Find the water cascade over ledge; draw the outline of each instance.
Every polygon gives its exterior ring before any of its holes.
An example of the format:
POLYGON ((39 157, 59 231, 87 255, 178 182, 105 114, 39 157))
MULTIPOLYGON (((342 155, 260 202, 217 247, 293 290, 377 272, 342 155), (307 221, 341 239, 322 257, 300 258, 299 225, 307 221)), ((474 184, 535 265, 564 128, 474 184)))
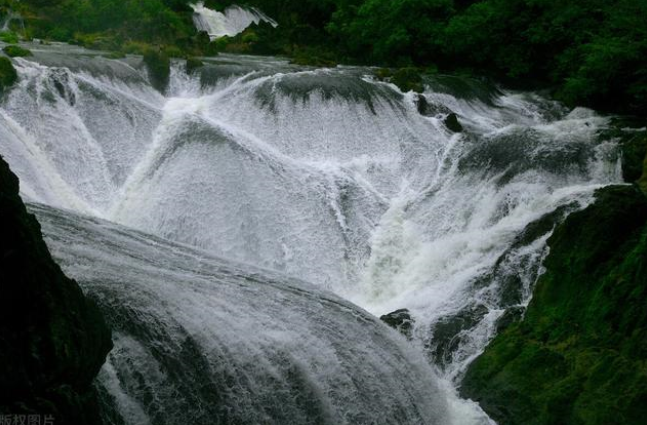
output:
POLYGON ((442 76, 426 79, 426 114, 419 113, 419 97, 373 79, 371 69, 351 67, 323 70, 295 67, 280 59, 221 55, 190 76, 175 63, 166 97, 151 88, 139 57, 109 60, 76 48, 56 46, 33 48, 34 58, 15 60, 21 81, 0 103, 0 150, 21 180, 21 191, 41 220, 53 254, 112 319, 116 346, 99 380, 106 413, 114 423, 210 423, 209 419, 249 423, 489 423, 476 406, 452 395, 468 363, 480 353, 502 323, 519 313, 529 300, 552 227, 570 212, 588 205, 596 188, 621 181, 616 144, 599 135, 610 121, 588 109, 569 110, 534 93, 507 92, 475 80, 442 76), (416 321, 410 343, 371 316, 383 314, 406 307, 416 321), (465 131, 453 134, 442 122, 449 112, 456 113, 465 131))
POLYGON ((254 8, 245 8, 234 5, 228 7, 222 13, 205 7, 203 2, 189 5, 194 9, 193 21, 198 31, 205 31, 209 36, 212 41, 225 36, 232 37, 241 33, 252 24, 268 23, 274 27, 278 27, 278 23, 258 9, 254 8))

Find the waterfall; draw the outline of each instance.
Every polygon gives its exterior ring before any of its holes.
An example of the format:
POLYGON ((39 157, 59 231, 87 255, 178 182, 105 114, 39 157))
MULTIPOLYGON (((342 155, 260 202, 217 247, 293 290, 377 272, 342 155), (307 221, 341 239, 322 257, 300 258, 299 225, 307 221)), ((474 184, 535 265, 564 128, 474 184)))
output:
POLYGON ((219 38, 226 36, 232 37, 242 32, 251 25, 266 22, 274 27, 278 26, 277 22, 272 19, 256 8, 243 8, 239 6, 230 6, 222 12, 215 11, 205 7, 203 2, 189 5, 194 9, 193 21, 198 31, 206 31, 212 41, 219 38))
POLYGON ((15 60, 21 80, 0 104, 0 151, 21 179, 21 191, 39 217, 54 255, 112 317, 117 346, 100 378, 108 409, 131 423, 183 423, 177 414, 192 405, 195 424, 209 416, 241 421, 287 423, 280 418, 293 417, 295 423, 488 423, 477 407, 452 395, 466 367, 504 323, 527 306, 553 224, 591 202, 594 189, 621 181, 617 145, 603 133, 610 120, 582 107, 572 110, 536 94, 505 91, 476 80, 443 76, 426 78, 427 114, 418 112, 418 96, 372 78, 372 69, 357 67, 317 70, 300 68, 278 59, 220 55, 190 77, 175 63, 166 97, 152 89, 137 57, 115 60, 91 56, 76 47, 44 46, 34 50, 34 58, 15 60), (412 341, 407 343, 372 317, 407 307, 415 320, 412 341), (442 123, 449 110, 457 114, 465 131, 453 134, 442 123), (276 403, 288 403, 278 412, 276 403))

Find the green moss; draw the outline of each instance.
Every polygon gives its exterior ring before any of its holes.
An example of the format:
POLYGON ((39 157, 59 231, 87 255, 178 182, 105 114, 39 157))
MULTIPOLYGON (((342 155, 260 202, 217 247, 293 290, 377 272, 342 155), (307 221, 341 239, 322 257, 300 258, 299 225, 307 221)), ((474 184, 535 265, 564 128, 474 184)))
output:
POLYGON ((557 228, 549 241, 550 253, 545 262, 546 273, 540 278, 523 322, 513 325, 500 334, 469 368, 461 388, 463 395, 479 401, 484 409, 501 425, 545 425, 554 424, 575 425, 642 424, 647 414, 647 308, 647 198, 632 186, 604 188, 596 193, 596 202, 585 210, 573 214, 557 228))
POLYGON ((413 91, 418 93, 422 93, 424 91, 424 87, 422 83, 422 77, 420 71, 416 68, 402 68, 395 71, 390 79, 390 81, 398 87, 402 92, 406 92, 413 91))
POLYGON ((111 52, 103 56, 106 58, 111 59, 121 59, 126 57, 126 55, 124 52, 116 51, 115 52, 111 52))
POLYGON ((0 93, 11 87, 18 79, 17 73, 10 59, 4 57, 0 57, 0 93))
POLYGON ((18 35, 13 32, 10 32, 6 31, 4 32, 0 32, 0 41, 10 44, 16 44, 20 41, 18 35))
POLYGON ((332 68, 337 67, 338 63, 333 53, 325 49, 313 47, 300 47, 292 50, 291 54, 292 58, 291 63, 303 66, 311 66, 323 68, 332 68))
POLYGON ((30 50, 14 45, 10 45, 3 48, 4 53, 11 57, 25 57, 32 56, 32 52, 30 50))

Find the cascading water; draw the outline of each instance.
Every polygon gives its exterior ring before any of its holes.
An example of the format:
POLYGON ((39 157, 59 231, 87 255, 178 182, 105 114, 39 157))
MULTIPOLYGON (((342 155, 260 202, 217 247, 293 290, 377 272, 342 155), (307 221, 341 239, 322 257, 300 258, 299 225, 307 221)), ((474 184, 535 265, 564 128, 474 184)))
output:
POLYGON ((256 8, 244 8, 233 5, 220 12, 205 7, 203 2, 189 5, 194 9, 193 21, 196 27, 199 31, 205 31, 212 40, 227 36, 232 37, 241 33, 251 25, 266 22, 274 27, 278 27, 278 23, 256 8))
POLYGON ((35 58, 16 60, 21 82, 3 99, 0 110, 0 150, 20 178, 24 198, 44 205, 35 207, 57 260, 109 313, 116 335, 116 347, 100 378, 106 409, 114 423, 206 423, 208 419, 249 423, 343 423, 488 423, 475 405, 455 399, 450 382, 457 384, 467 364, 478 355, 498 329, 527 304, 553 226, 567 214, 589 203, 595 187, 621 181, 615 144, 598 136, 609 120, 583 108, 570 111, 537 95, 505 92, 471 80, 440 76, 426 81, 426 115, 421 115, 415 94, 402 94, 394 86, 371 79, 369 69, 344 67, 332 70, 302 69, 277 59, 221 56, 190 77, 176 65, 166 98, 151 88, 138 57, 115 60, 93 57, 79 49, 54 46, 34 50, 35 58), (416 322, 413 341, 408 344, 338 295, 378 315, 403 307, 410 310, 416 322), (450 110, 458 114, 465 131, 457 135, 445 129, 443 118, 450 110), (421 351, 437 369, 421 365, 421 351), (89 220, 60 209, 97 217, 89 220))

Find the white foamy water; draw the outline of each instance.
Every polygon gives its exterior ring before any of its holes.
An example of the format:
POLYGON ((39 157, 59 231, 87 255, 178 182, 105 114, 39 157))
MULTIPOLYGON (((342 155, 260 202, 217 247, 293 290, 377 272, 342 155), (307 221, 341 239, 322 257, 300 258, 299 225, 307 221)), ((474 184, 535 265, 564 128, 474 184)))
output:
MULTIPOLYGON (((332 70, 304 70, 274 59, 222 56, 190 78, 176 65, 166 98, 149 87, 138 57, 117 61, 89 57, 57 47, 36 52, 34 61, 16 60, 21 80, 0 106, 0 150, 21 179, 22 195, 31 201, 94 216, 174 242, 149 240, 126 269, 141 269, 147 260, 156 263, 135 275, 127 291, 117 295, 130 300, 145 324, 157 321, 207 341, 194 350, 208 358, 239 332, 251 337, 236 353, 258 347, 262 359, 265 348, 284 339, 310 378, 318 381, 328 369, 324 345, 337 338, 318 328, 311 343, 302 307, 328 290, 376 315, 407 307, 417 322, 409 349, 424 354, 437 371, 421 370, 413 353, 403 361, 412 365, 400 381, 388 381, 396 390, 416 394, 406 385, 408 373, 428 373, 447 401, 445 413, 430 416, 421 423, 488 423, 477 407, 452 395, 466 367, 495 334, 499 318, 528 302, 552 226, 569 212, 589 204, 594 189, 621 180, 615 145, 596 136, 609 120, 585 109, 568 110, 535 94, 504 92, 475 81, 441 76, 427 81, 428 117, 417 112, 415 95, 373 80, 368 69, 343 67, 332 70), (262 268, 260 281, 296 278, 318 287, 282 314, 269 292, 242 291, 221 302, 219 292, 209 292, 195 266, 177 266, 177 257, 157 264, 155 250, 181 252, 175 242, 222 260, 211 269, 237 264, 242 276, 262 268), (249 297, 241 313, 253 317, 234 331, 216 330, 225 313, 249 297), (442 123, 448 109, 458 114, 465 131, 454 135, 442 123), (159 280, 179 282, 156 294, 146 287, 159 280), (273 333, 268 327, 280 327, 292 322, 294 333, 273 333), (195 278, 201 282, 193 295, 183 293, 195 278), (252 332, 265 319, 268 325, 252 332), (149 302, 161 309, 147 310, 149 302)), ((138 388, 128 358, 138 358, 142 365, 150 360, 148 344, 124 331, 117 334, 118 349, 104 375, 110 392, 133 417, 151 411, 137 405, 138 388)), ((106 261, 107 255, 89 256, 73 268, 72 253, 59 243, 53 251, 69 265, 66 269, 90 288, 100 288, 86 264, 106 261)), ((370 331, 357 328, 342 336, 354 340, 340 364, 363 361, 362 332, 391 332, 371 321, 370 331)), ((158 389, 177 384, 149 370, 146 384, 158 389)), ((334 416, 340 399, 321 396, 331 407, 319 411, 334 416)), ((437 407, 413 406, 423 416, 437 407)), ((393 406, 412 402, 394 394, 393 406)), ((132 242, 113 241, 116 252, 132 242)), ((118 274, 115 266, 95 273, 118 274)), ((51 220, 50 234, 58 233, 56 220, 51 220)), ((377 369, 378 375, 394 373, 394 369, 377 369)), ((179 348, 177 338, 162 337, 179 348)), ((338 313, 323 309, 321 316, 338 313)))
POLYGON ((227 8, 222 12, 217 11, 204 7, 204 2, 199 2, 195 4, 190 4, 194 11, 193 20, 195 25, 198 30, 207 32, 211 40, 214 40, 226 36, 232 37, 241 33, 251 25, 266 22, 275 27, 279 26, 275 21, 256 8, 243 8, 239 6, 233 5, 227 8))

